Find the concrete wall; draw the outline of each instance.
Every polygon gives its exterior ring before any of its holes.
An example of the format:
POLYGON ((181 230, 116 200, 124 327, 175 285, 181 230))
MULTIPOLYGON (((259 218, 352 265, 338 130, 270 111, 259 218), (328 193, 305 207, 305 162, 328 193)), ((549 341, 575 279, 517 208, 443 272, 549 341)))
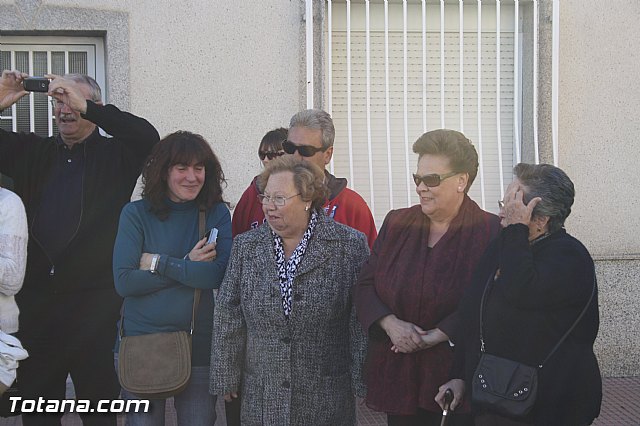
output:
POLYGON ((568 219, 567 228, 587 246, 596 259, 600 293, 601 330, 596 344, 604 375, 640 375, 640 251, 640 202, 637 193, 640 181, 638 170, 640 123, 640 86, 638 79, 640 64, 640 2, 633 0, 561 0, 560 5, 559 164, 574 181, 577 193, 572 215, 568 219))
POLYGON ((106 41, 107 83, 111 102, 146 118, 157 127, 161 135, 180 129, 201 133, 210 142, 221 159, 229 185, 225 198, 235 203, 254 175, 260 170, 257 149, 260 139, 269 129, 288 125, 289 118, 306 104, 300 63, 304 65, 303 22, 304 3, 287 0, 271 0, 267 2, 206 0, 169 1, 163 0, 97 2, 93 0, 0 0, 0 32, 16 35, 35 35, 61 33, 103 35, 106 41))
POLYGON ((640 198, 636 195, 640 178, 637 161, 640 156, 640 85, 638 81, 640 62, 640 2, 633 0, 563 0, 560 4, 561 23, 560 30, 559 152, 560 166, 565 168, 576 184, 577 194, 574 211, 567 226, 587 245, 594 255, 631 254, 640 256, 640 239, 636 231, 640 228, 640 198))

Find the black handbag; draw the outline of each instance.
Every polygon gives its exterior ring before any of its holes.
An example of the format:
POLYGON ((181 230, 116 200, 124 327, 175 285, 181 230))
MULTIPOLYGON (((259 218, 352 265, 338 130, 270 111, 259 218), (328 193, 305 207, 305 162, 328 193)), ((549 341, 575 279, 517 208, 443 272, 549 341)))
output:
POLYGON ((518 418, 526 417, 531 411, 535 405, 538 387, 538 372, 568 336, 585 314, 592 300, 596 290, 595 271, 594 272, 594 286, 589 300, 579 316, 569 329, 561 338, 542 363, 536 366, 531 366, 512 360, 490 354, 485 351, 485 344, 483 336, 483 312, 487 289, 494 281, 492 275, 488 280, 483 293, 480 308, 480 331, 481 353, 480 359, 473 376, 471 386, 471 393, 472 403, 476 406, 487 409, 492 412, 509 417, 518 418))

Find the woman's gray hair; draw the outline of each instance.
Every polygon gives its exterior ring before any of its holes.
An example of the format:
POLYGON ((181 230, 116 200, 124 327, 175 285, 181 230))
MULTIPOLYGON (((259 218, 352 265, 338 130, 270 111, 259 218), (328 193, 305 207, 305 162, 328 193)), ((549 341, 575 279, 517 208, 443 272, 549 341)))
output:
POLYGON ((91 100, 95 102, 101 102, 101 89, 96 80, 89 76, 84 74, 72 73, 70 74, 65 74, 64 77, 73 81, 80 84, 83 84, 89 87, 90 90, 91 100))
POLYGON ((513 169, 514 175, 525 188, 524 201, 527 205, 534 197, 540 197, 541 201, 536 205, 531 217, 549 216, 549 231, 552 232, 559 230, 564 226, 565 219, 569 216, 574 201, 575 191, 573 183, 564 171, 559 168, 549 164, 535 164, 519 163, 513 169))
POLYGON ((300 194, 302 200, 306 202, 311 202, 311 209, 317 211, 321 210, 329 194, 328 189, 324 182, 324 172, 317 166, 313 163, 298 159, 291 155, 285 155, 269 162, 263 171, 258 177, 257 184, 260 193, 263 193, 269 179, 271 175, 283 172, 291 172, 293 175, 294 185, 300 194))
POLYGON ((318 109, 307 109, 296 114, 291 118, 289 128, 302 127, 317 130, 321 130, 322 134, 322 146, 325 150, 334 145, 335 129, 331 116, 325 111, 318 109))

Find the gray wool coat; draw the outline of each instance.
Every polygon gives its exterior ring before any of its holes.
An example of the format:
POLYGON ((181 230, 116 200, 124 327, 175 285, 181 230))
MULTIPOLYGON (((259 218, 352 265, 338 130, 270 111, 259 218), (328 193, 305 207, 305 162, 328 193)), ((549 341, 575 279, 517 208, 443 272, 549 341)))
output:
POLYGON ((362 378, 362 371, 366 350, 366 338, 356 319, 351 292, 361 265, 367 259, 369 251, 364 234, 321 215, 293 281, 292 298, 292 311, 288 321, 284 316, 272 238, 269 227, 265 225, 236 237, 225 277, 216 301, 213 330, 210 392, 220 395, 240 390, 242 401, 241 416, 243 425, 332 425, 356 425, 354 395, 362 396, 365 390, 362 378))

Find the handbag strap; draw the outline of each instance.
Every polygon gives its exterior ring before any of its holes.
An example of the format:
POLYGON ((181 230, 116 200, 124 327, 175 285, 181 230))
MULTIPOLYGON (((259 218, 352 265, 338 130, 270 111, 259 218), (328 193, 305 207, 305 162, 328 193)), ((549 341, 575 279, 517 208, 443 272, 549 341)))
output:
MULTIPOLYGON (((201 289, 197 288, 194 291, 194 299, 193 304, 191 321, 190 328, 190 333, 192 336, 195 326, 195 320, 196 314, 200 299, 201 293, 201 289)), ((198 238, 202 239, 205 233, 206 219, 206 211, 204 206, 200 206, 199 210, 198 221, 198 238)))
MULTIPOLYGON (((538 366, 540 370, 560 346, 568 337, 586 313, 594 297, 596 289, 596 281, 595 264, 594 266, 594 281, 592 291, 588 301, 578 317, 571 326, 559 340, 550 352, 538 366)), ((481 352, 485 353, 485 344, 483 334, 483 314, 484 306, 487 290, 490 285, 495 279, 495 274, 492 276, 490 275, 485 286, 482 297, 480 307, 480 330, 481 352)))
MULTIPOLYGON (((190 326, 190 335, 192 335, 195 327, 195 319, 200 299, 201 293, 201 289, 197 288, 194 291, 194 299, 192 308, 192 312, 190 326)), ((199 209, 198 220, 198 241, 203 237, 205 233, 206 217, 206 210, 202 205, 199 209)), ((124 301, 121 307, 120 314, 119 333, 119 337, 122 338, 123 336, 124 310, 124 301)))

